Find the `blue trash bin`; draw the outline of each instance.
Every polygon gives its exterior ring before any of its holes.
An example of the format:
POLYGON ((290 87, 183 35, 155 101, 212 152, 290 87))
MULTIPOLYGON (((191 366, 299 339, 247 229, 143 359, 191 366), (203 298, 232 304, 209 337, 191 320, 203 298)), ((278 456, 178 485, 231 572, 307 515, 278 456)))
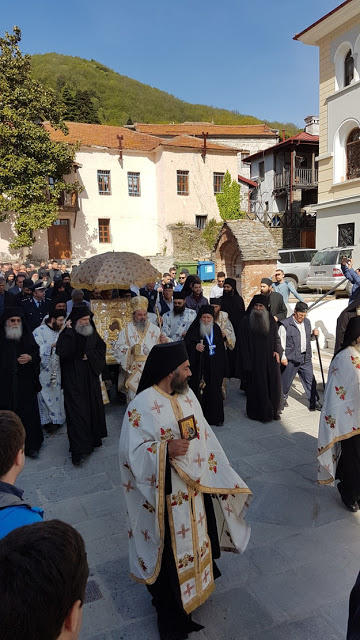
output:
POLYGON ((204 281, 213 281, 215 278, 215 266, 214 262, 210 261, 199 261, 198 264, 198 274, 201 280, 204 281))

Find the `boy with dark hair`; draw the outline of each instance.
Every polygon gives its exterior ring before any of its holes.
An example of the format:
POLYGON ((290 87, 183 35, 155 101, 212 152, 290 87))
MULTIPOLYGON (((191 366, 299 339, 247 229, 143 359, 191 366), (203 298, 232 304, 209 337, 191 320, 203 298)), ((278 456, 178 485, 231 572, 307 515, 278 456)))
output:
POLYGON ((15 487, 15 483, 25 464, 25 430, 19 417, 11 411, 3 410, 0 413, 0 538, 5 536, 14 529, 23 525, 37 522, 42 520, 43 511, 36 507, 32 507, 22 499, 23 491, 15 487))
POLYGON ((52 520, 18 528, 0 541, 0 615, 1 625, 0 636, 1 640, 22 640, 26 639, 47 640, 77 640, 80 633, 86 584, 89 572, 84 542, 80 534, 71 526, 58 520, 52 520))

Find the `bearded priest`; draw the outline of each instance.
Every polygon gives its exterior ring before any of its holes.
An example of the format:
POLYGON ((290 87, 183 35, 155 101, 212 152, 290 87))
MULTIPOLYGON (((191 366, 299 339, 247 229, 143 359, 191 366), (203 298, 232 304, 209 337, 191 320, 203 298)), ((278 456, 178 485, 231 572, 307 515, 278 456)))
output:
POLYGON ((207 599, 215 588, 214 581, 220 574, 214 560, 220 557, 220 549, 240 553, 245 550, 250 536, 250 528, 243 519, 252 496, 249 488, 232 468, 220 444, 205 419, 199 402, 188 386, 191 371, 184 341, 154 346, 146 362, 136 397, 129 405, 124 419, 120 440, 120 465, 128 516, 129 553, 131 577, 147 586, 158 615, 158 626, 161 640, 181 640, 187 638, 189 633, 204 628, 191 620, 191 613, 207 599))
POLYGON ((118 385, 119 390, 125 387, 128 402, 132 401, 136 394, 143 369, 148 356, 153 346, 160 342, 168 342, 168 339, 163 335, 158 327, 149 321, 147 312, 148 306, 148 299, 143 296, 136 296, 131 301, 132 314, 133 318, 120 332, 114 347, 114 355, 120 366, 118 385))

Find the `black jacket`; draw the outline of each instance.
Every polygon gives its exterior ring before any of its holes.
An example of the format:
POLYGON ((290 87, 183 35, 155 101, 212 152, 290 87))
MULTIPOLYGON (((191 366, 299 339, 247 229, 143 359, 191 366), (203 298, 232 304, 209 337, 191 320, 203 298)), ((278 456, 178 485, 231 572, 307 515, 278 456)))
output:
POLYGON ((281 294, 277 292, 271 292, 269 295, 269 310, 272 316, 275 316, 280 323, 283 320, 287 317, 287 308, 284 302, 283 298, 281 294))
POLYGON ((48 301, 43 301, 39 304, 39 308, 35 303, 34 298, 22 300, 22 306, 24 310, 25 318, 29 327, 32 333, 38 326, 40 326, 44 317, 48 314, 50 305, 48 301))

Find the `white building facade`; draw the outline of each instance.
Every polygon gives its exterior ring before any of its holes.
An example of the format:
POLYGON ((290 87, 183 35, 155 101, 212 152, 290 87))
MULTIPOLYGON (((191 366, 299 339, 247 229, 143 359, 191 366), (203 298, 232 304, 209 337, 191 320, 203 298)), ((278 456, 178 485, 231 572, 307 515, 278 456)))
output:
POLYGON ((299 34, 294 37, 305 44, 319 47, 320 67, 320 143, 318 160, 319 166, 319 184, 318 203, 314 208, 317 212, 317 223, 316 244, 317 248, 350 244, 358 244, 360 240, 360 47, 360 0, 348 0, 299 34))
MULTIPOLYGON (((78 181, 83 189, 77 196, 68 194, 59 209, 58 220, 48 229, 38 233, 36 241, 31 250, 33 259, 48 258, 79 260, 107 251, 131 251, 144 255, 172 255, 172 236, 166 227, 176 224, 192 224, 202 229, 211 218, 221 221, 215 195, 221 182, 220 178, 228 169, 233 179, 237 180, 237 151, 217 144, 208 143, 205 151, 202 141, 184 135, 168 141, 122 128, 68 122, 69 134, 66 138, 60 131, 54 131, 47 125, 52 139, 72 144, 80 140, 81 146, 75 157, 74 170, 68 177, 69 181, 78 181)), ((19 255, 10 249, 9 244, 14 236, 10 222, 0 223, 0 259, 13 259, 19 255)))

